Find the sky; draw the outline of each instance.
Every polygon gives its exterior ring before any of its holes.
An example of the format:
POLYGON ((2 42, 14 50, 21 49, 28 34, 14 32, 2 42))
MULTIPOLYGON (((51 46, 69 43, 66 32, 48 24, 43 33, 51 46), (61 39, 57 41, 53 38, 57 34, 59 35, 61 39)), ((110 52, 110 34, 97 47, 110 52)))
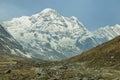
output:
POLYGON ((120 24, 120 0, 0 0, 0 22, 4 21, 9 20, 15 17, 26 16, 30 16, 41 11, 46 8, 51 8, 56 10, 62 15, 68 17, 74 16, 78 18, 80 22, 82 22, 88 30, 94 31, 95 30, 101 27, 108 26, 106 25, 111 25, 120 24))

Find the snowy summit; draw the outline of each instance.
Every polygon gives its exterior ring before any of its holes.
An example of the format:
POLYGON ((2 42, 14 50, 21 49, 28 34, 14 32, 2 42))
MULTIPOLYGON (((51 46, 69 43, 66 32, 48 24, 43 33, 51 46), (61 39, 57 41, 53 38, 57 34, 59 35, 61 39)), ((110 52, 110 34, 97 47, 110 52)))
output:
POLYGON ((120 31, 120 25, 117 25, 113 27, 106 27, 98 30, 94 32, 91 32, 85 28, 85 27, 76 17, 72 16, 71 18, 65 17, 60 14, 55 10, 53 9, 48 8, 38 13, 31 16, 24 16, 19 18, 15 18, 9 21, 7 21, 3 22, 3 24, 12 35, 15 39, 19 41, 22 45, 26 51, 26 53, 29 53, 29 55, 35 58, 37 58, 47 60, 61 60, 69 58, 73 56, 77 55, 77 54, 92 48, 99 44, 100 44, 113 38, 120 34, 119 29, 120 31))

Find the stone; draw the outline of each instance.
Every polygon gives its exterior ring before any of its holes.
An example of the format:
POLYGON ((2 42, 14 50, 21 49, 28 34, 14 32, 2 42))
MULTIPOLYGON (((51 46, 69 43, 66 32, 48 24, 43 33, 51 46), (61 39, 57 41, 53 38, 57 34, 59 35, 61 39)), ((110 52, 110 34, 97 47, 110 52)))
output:
POLYGON ((5 69, 4 74, 8 74, 12 72, 12 70, 6 70, 5 69))
POLYGON ((46 74, 45 73, 43 69, 37 68, 35 73, 39 76, 44 75, 42 74, 46 74))

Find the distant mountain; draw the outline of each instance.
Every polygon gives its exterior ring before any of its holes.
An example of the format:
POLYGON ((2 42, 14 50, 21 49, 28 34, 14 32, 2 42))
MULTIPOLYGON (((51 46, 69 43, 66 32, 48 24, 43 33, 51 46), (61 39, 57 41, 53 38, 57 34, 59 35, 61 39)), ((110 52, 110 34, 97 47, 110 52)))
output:
POLYGON ((16 41, 6 30, 1 24, 0 27, 0 53, 9 53, 10 55, 10 53, 15 55, 19 55, 28 57, 25 53, 24 55, 24 51, 22 45, 18 44, 20 43, 16 41))
POLYGON ((120 59, 120 36, 116 37, 116 38, 109 41, 92 49, 85 52, 80 55, 73 57, 66 61, 66 63, 70 63, 83 62, 81 63, 85 62, 86 63, 88 67, 112 67, 117 69, 118 67, 120 70, 120 63, 119 65, 120 59))
POLYGON ((3 25, 6 26, 7 29, 18 42, 22 44, 23 47, 29 55, 35 58, 37 58, 47 60, 61 60, 69 58, 83 52, 92 48, 115 37, 119 35, 120 34, 119 29, 120 31, 120 25, 116 25, 111 27, 107 27, 96 30, 98 31, 92 32, 88 31, 82 23, 75 17, 68 18, 61 15, 56 11, 52 9, 48 8, 36 14, 31 16, 23 16, 19 18, 14 18, 10 21, 7 21, 3 22, 3 25))
POLYGON ((115 38, 115 37, 120 35, 120 25, 117 24, 113 26, 107 26, 99 29, 95 31, 90 33, 87 35, 83 35, 82 37, 78 38, 77 42, 77 46, 84 51, 88 50, 98 45, 108 41, 114 38, 115 38))

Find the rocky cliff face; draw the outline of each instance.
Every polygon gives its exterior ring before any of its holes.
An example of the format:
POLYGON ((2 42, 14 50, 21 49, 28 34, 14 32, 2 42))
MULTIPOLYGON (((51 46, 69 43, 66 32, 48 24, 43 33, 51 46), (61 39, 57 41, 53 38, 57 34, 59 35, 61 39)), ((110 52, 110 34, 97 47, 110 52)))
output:
POLYGON ((11 54, 9 53, 16 55, 26 56, 26 54, 24 54, 24 51, 22 45, 18 44, 20 43, 16 41, 7 31, 1 24, 0 26, 0 53, 7 53, 11 54))

